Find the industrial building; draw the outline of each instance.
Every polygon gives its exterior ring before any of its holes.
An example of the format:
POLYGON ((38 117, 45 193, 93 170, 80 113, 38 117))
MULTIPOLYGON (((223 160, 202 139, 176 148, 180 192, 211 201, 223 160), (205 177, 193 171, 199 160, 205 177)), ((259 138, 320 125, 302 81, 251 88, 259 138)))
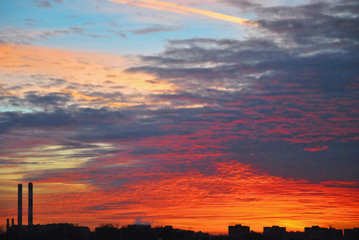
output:
MULTIPOLYGON (((26 226, 32 226, 33 224, 33 183, 29 182, 31 183, 28 183, 28 225, 26 226)), ((23 203, 22 203, 23 198, 22 197, 23 193, 22 188, 22 184, 18 184, 18 202, 17 221, 17 226, 23 226, 23 220, 22 222, 23 216, 23 207, 22 209, 23 203)), ((10 227, 10 221, 10 220, 8 217, 7 222, 7 230, 9 230, 9 228, 15 226, 14 222, 14 218, 12 218, 11 225, 10 227)))

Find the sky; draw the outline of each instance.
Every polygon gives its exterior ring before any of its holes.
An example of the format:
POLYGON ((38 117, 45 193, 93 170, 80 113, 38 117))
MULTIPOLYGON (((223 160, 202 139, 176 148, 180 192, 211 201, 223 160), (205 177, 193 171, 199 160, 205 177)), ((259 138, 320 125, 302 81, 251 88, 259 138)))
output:
POLYGON ((316 225, 341 229, 359 227, 359 2, 355 0, 144 0, 2 0, 0 5, 0 225, 4 225, 7 218, 17 218, 17 183, 24 185, 23 222, 27 224, 27 182, 34 182, 34 224, 69 222, 94 228, 109 223, 119 226, 136 223, 149 224, 153 226, 169 225, 178 228, 215 233, 226 233, 228 225, 243 224, 260 233, 265 226, 279 225, 294 231, 303 231, 304 227, 316 225))

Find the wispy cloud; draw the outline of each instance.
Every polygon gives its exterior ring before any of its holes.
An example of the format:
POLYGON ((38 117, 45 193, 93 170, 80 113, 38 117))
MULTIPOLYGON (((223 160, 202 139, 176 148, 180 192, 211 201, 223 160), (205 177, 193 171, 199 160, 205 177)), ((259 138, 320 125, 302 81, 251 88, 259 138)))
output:
POLYGON ((183 26, 170 26, 160 25, 157 25, 153 26, 140 29, 134 30, 133 29, 132 33, 140 35, 145 34, 155 33, 160 32, 168 32, 177 31, 183 28, 183 26))
POLYGON ((66 35, 70 35, 74 34, 92 38, 103 38, 104 36, 88 33, 84 28, 80 27, 71 27, 63 29, 49 30, 27 30, 23 28, 19 27, 11 27, 13 28, 8 28, 4 31, 0 31, 0 42, 8 43, 23 44, 31 44, 36 41, 44 39, 48 39, 52 37, 57 37, 66 35))
POLYGON ((321 151, 328 149, 328 146, 324 146, 320 147, 322 146, 318 146, 316 147, 312 147, 304 148, 304 151, 308 151, 312 152, 321 151))
POLYGON ((56 3, 60 3, 63 1, 61 0, 54 0, 50 1, 42 0, 33 0, 33 2, 37 7, 42 8, 48 8, 53 7, 52 3, 54 2, 56 3))
POLYGON ((129 0, 108 0, 110 1, 118 3, 131 5, 148 8, 176 13, 181 14, 187 15, 191 14, 205 16, 211 18, 229 22, 252 26, 258 26, 258 24, 254 21, 247 19, 233 16, 216 12, 200 9, 189 7, 163 1, 151 0, 127 1, 129 0))

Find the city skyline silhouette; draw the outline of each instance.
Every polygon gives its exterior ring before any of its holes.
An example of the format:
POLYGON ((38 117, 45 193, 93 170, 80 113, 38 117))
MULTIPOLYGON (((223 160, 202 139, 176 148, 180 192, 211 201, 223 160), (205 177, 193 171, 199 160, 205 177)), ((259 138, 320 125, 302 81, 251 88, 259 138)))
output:
POLYGON ((181 229, 176 229, 169 225, 152 227, 149 223, 135 223, 127 226, 117 227, 112 224, 105 224, 95 228, 95 231, 90 231, 89 227, 76 225, 69 223, 55 223, 42 225, 33 223, 33 182, 28 182, 28 225, 23 224, 23 210, 22 206, 23 198, 22 184, 18 184, 18 192, 17 223, 16 225, 13 217, 10 224, 10 218, 7 218, 6 225, 6 231, 0 231, 0 238, 5 240, 10 239, 25 240, 38 239, 36 240, 55 239, 108 239, 116 239, 120 240, 131 239, 139 240, 146 239, 174 239, 184 239, 188 240, 193 239, 217 239, 226 240, 224 239, 237 240, 261 239, 270 240, 356 240, 359 236, 359 228, 347 229, 336 229, 331 226, 328 228, 324 228, 317 226, 305 227, 304 231, 287 231, 285 227, 276 226, 264 227, 262 233, 251 231, 249 226, 245 226, 238 224, 232 226, 228 226, 228 234, 222 234, 218 235, 181 229))

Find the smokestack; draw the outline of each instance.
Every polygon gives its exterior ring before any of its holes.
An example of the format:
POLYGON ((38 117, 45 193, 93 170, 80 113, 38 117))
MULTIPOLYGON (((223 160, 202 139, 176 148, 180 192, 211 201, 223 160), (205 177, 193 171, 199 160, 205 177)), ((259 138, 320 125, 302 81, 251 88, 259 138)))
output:
POLYGON ((7 224, 6 226, 7 232, 10 227, 10 220, 11 219, 7 218, 7 224))
POLYGON ((18 225, 21 226, 22 226, 22 184, 18 184, 18 225))
POLYGON ((33 184, 30 182, 28 185, 28 224, 29 226, 33 225, 33 184))
POLYGON ((13 217, 11 223, 12 221, 12 225, 10 226, 14 226, 14 219, 13 217))

